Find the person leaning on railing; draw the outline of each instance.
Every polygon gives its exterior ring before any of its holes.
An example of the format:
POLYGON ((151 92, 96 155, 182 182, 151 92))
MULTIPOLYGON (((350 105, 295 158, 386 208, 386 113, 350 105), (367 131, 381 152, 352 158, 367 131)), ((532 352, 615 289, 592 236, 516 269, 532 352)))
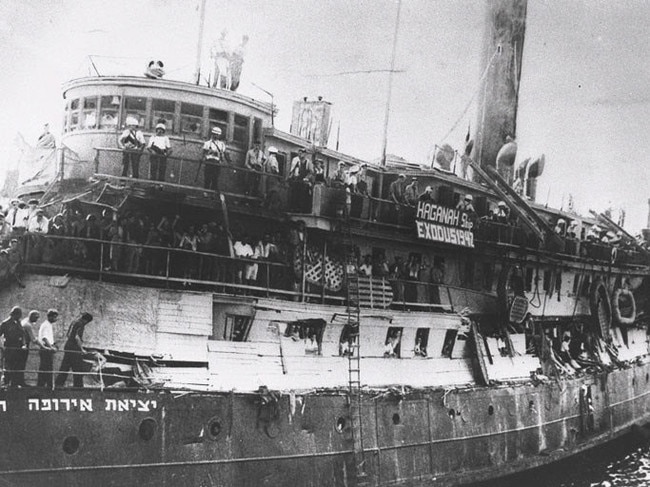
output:
POLYGON ((138 130, 139 121, 133 117, 127 117, 126 123, 127 127, 118 139, 118 145, 123 151, 123 162, 122 177, 129 177, 129 167, 131 170, 131 177, 135 178, 139 178, 139 164, 142 151, 145 146, 145 140, 142 131, 138 130))
POLYGON ((155 135, 151 136, 148 143, 147 148, 151 154, 150 159, 151 167, 150 169, 151 179, 159 181, 165 181, 167 161, 167 157, 172 153, 171 143, 169 137, 165 135, 166 127, 164 123, 158 123, 155 128, 155 135))
POLYGON ((222 130, 218 127, 213 127, 211 131, 211 138, 203 144, 203 155, 202 162, 204 165, 204 188, 211 190, 218 191, 218 182, 220 178, 220 166, 228 161, 229 157, 226 151, 226 144, 221 140, 222 130))
POLYGON ((74 387, 83 387, 83 374, 84 370, 83 355, 86 351, 83 346, 83 335, 85 326, 93 320, 93 316, 89 313, 83 312, 79 318, 71 323, 67 333, 67 340, 64 347, 65 353, 55 383, 56 387, 61 387, 65 385, 68 375, 68 371, 72 370, 74 387))

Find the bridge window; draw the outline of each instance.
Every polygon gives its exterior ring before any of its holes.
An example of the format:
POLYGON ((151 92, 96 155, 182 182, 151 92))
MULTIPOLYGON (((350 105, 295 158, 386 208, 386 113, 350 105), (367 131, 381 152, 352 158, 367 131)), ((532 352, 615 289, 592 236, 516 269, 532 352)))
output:
POLYGON ((253 129, 253 141, 258 140, 262 141, 262 120, 258 118, 254 118, 253 129))
POLYGON ((241 342, 246 341, 252 321, 251 317, 244 315, 235 315, 227 314, 226 317, 223 339, 229 341, 241 342))
POLYGON ((70 117, 69 130, 72 131, 79 129, 79 99, 74 99, 76 100, 71 100, 70 105, 70 117))
POLYGON ((146 118, 146 98, 142 97, 125 97, 125 112, 126 118, 132 117, 139 121, 139 127, 144 127, 146 118))
POLYGON ((228 113, 224 111, 215 109, 209 109, 209 118, 210 130, 214 127, 219 127, 222 131, 222 139, 226 140, 228 135, 228 130, 227 132, 228 124, 228 113))
POLYGON ((157 99, 153 99, 152 104, 152 117, 150 127, 153 131, 156 125, 162 120, 166 127, 166 133, 168 134, 173 132, 174 128, 175 102, 170 100, 157 99))
POLYGON ((100 129, 107 129, 111 130, 116 128, 118 126, 120 102, 121 100, 119 96, 101 96, 101 108, 99 126, 100 129))
POLYGON ((241 116, 236 114, 234 118, 234 122, 233 143, 243 146, 247 146, 248 142, 249 126, 249 121, 248 117, 241 116))
POLYGON ((97 129, 97 118, 98 98, 96 97, 84 98, 82 115, 81 120, 81 128, 86 129, 97 129))
POLYGON ((183 133, 196 135, 198 137, 202 137, 202 123, 203 107, 199 105, 185 103, 181 103, 181 117, 180 126, 183 133))

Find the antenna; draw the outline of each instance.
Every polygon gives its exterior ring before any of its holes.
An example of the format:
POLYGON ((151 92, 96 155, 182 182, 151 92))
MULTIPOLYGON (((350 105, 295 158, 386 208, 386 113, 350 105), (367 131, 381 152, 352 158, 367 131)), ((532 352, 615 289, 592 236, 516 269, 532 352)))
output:
POLYGON ((397 13, 393 41, 391 64, 391 68, 389 74, 388 92, 387 95, 386 110, 384 124, 384 130, 381 165, 385 168, 386 164, 387 140, 391 98, 392 93, 393 73, 395 66, 396 51, 398 35, 399 23, 401 7, 401 0, 399 0, 398 3, 397 13))
POLYGON ((206 0, 201 0, 201 4, 199 14, 199 29, 197 47, 197 54, 196 59, 195 74, 194 78, 196 86, 200 84, 201 74, 201 58, 203 39, 203 35, 205 20, 205 12, 206 0))
POLYGON ((271 121, 273 128, 274 126, 274 111, 275 113, 274 97, 273 93, 272 93, 251 81, 251 85, 255 87, 271 97, 271 121))

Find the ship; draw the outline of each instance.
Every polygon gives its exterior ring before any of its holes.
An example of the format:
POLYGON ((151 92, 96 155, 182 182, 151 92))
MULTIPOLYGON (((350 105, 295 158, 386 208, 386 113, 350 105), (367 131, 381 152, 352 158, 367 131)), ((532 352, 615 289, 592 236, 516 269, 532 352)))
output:
POLYGON ((2 266, 1 310, 56 308, 60 318, 54 324, 55 368, 58 372, 70 323, 84 312, 95 317, 85 328, 81 386, 34 387, 39 367, 38 349, 31 347, 25 368, 26 386, 0 388, 0 480, 11 486, 129 485, 150 486, 453 486, 491 480, 558 462, 627 434, 650 421, 650 364, 647 334, 650 263, 647 247, 606 214, 579 215, 535 202, 535 186, 546 161, 541 157, 514 165, 516 107, 526 13, 526 0, 490 1, 484 58, 490 65, 480 110, 481 129, 460 153, 443 145, 427 168, 385 156, 376 164, 327 148, 331 104, 321 99, 295 101, 291 131, 275 128, 275 106, 237 93, 226 86, 205 86, 153 76, 87 76, 64 84, 63 148, 39 148, 33 177, 21 178, 16 198, 37 204, 50 219, 49 232, 15 234, 20 267, 2 266), (119 144, 129 119, 149 138, 162 123, 173 149, 162 170, 156 153, 138 152, 138 171, 123 164, 135 151, 119 144), (220 163, 215 185, 203 147, 213 132, 220 132, 229 158, 220 163), (264 154, 277 160, 277 171, 248 167, 248 155, 258 140, 264 154), (418 184, 417 199, 408 201, 403 180, 418 184))

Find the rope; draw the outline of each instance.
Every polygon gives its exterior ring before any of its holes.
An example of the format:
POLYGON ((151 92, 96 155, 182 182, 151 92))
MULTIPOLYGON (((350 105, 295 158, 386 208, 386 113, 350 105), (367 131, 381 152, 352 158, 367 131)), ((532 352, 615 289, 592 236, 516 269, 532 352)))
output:
POLYGON ((469 100, 461 114, 451 128, 439 142, 444 142, 454 131, 462 120, 468 111, 479 92, 486 77, 490 68, 491 68, 494 60, 496 56, 500 53, 500 49, 497 48, 490 59, 479 81, 476 89, 469 100))

